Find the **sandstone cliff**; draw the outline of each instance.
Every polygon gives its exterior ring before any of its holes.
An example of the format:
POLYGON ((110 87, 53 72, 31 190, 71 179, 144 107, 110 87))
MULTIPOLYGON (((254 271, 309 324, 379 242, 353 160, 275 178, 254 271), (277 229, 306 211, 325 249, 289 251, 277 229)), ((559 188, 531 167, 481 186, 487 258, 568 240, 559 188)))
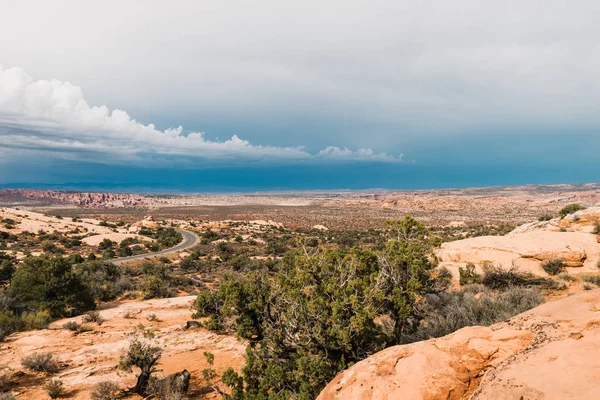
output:
POLYGON ((97 208, 106 207, 110 208, 131 207, 142 207, 147 205, 143 195, 134 194, 112 193, 84 192, 68 192, 52 190, 11 189, 4 189, 0 191, 0 197, 6 197, 32 199, 42 199, 61 204, 71 204, 85 208, 97 208))

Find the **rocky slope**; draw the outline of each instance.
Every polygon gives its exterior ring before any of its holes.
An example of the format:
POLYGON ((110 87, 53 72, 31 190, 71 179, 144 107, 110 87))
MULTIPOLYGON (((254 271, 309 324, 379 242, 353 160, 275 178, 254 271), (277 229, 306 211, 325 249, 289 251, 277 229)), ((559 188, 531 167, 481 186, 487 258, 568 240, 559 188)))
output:
POLYGON ((52 203, 65 204, 71 204, 79 207, 88 208, 98 208, 102 207, 111 208, 129 207, 133 208, 138 207, 142 207, 147 205, 144 196, 136 194, 108 193, 80 192, 67 192, 51 190, 13 189, 4 189, 0 191, 0 199, 13 199, 13 201, 20 199, 25 199, 46 200, 52 203))
POLYGON ((389 348, 362 361, 340 374, 323 390, 318 399, 323 400, 346 399, 519 399, 583 399, 600 398, 600 365, 597 361, 600 351, 597 341, 600 336, 600 290, 596 289, 547 303, 502 323, 487 327, 468 327, 442 338, 389 348))
POLYGON ((525 224, 512 231, 511 234, 517 234, 522 233, 544 231, 561 232, 580 232, 591 233, 594 229, 594 224, 600 220, 600 207, 592 207, 578 211, 563 218, 564 219, 555 218, 548 221, 537 221, 525 224))
POLYGON ((13 208, 2 207, 0 210, 0 216, 1 230, 14 234, 25 232, 37 233, 43 231, 48 233, 55 232, 68 232, 77 229, 88 233, 101 234, 108 234, 114 231, 111 228, 100 225, 101 220, 90 218, 86 218, 75 221, 71 218, 59 218, 35 212, 13 208), (10 224, 5 222, 10 220, 10 224))
POLYGON ((89 332, 75 333, 63 328, 64 323, 71 321, 81 322, 82 317, 56 321, 47 329, 13 334, 2 344, 0 354, 0 365, 9 377, 8 387, 20 399, 42 399, 48 397, 42 386, 48 377, 25 370, 21 365, 22 358, 37 352, 52 352, 58 357, 62 369, 52 377, 62 380, 71 399, 90 399, 90 392, 94 384, 103 381, 117 382, 123 389, 135 385, 135 374, 122 372, 117 369, 118 360, 128 346, 130 334, 143 325, 145 330, 154 332, 157 342, 166 348, 158 366, 164 375, 180 371, 185 368, 192 374, 190 398, 219 398, 202 379, 202 369, 209 367, 203 355, 206 350, 215 354, 215 368, 219 376, 229 366, 237 367, 243 364, 245 345, 230 336, 220 336, 203 329, 182 329, 191 317, 190 305, 196 296, 175 298, 125 302, 99 312, 104 322, 100 325, 93 323, 87 325, 93 329, 89 332))
POLYGON ((547 276, 541 266, 542 262, 552 259, 563 259, 570 274, 597 273, 600 260, 600 236, 591 233, 594 228, 594 223, 600 220, 600 207, 594 207, 568 216, 563 219, 530 223, 520 226, 506 236, 484 236, 444 243, 437 252, 443 266, 449 269, 458 280, 458 268, 463 267, 468 263, 474 263, 481 273, 481 265, 486 262, 491 262, 495 265, 508 269, 514 267, 542 276, 547 276))

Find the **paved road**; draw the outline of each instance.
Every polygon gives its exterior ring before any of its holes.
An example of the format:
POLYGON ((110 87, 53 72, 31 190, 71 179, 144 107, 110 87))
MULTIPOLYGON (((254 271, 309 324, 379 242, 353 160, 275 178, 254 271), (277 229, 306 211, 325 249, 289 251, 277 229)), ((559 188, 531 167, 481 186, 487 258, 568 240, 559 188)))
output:
POLYGON ((196 245, 199 240, 198 236, 191 232, 176 228, 177 231, 182 234, 183 240, 178 244, 172 248, 166 249, 156 252, 141 254, 133 256, 128 257, 124 257, 111 260, 114 264, 121 265, 130 262, 145 259, 152 258, 161 255, 171 254, 187 249, 196 245))

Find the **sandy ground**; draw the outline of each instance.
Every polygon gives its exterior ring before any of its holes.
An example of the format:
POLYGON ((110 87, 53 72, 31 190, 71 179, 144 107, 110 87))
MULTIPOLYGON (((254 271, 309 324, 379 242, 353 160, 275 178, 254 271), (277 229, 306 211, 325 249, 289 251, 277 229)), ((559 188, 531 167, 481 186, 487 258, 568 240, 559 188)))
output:
POLYGON ((52 216, 25 210, 13 208, 0 208, 0 220, 7 219, 11 219, 16 222, 13 229, 8 229, 4 225, 1 229, 11 233, 19 233, 26 231, 33 233, 38 233, 39 231, 52 232, 68 232, 78 228, 84 232, 103 234, 108 234, 113 232, 109 227, 99 226, 100 220, 91 218, 83 218, 81 222, 73 222, 71 217, 65 217, 61 219, 52 216))
POLYGON ((133 234, 117 233, 108 233, 110 234, 105 234, 90 236, 81 240, 88 245, 93 246, 98 246, 104 239, 108 239, 112 241, 117 243, 121 243, 124 239, 128 238, 132 238, 141 241, 152 241, 152 239, 145 236, 133 234))

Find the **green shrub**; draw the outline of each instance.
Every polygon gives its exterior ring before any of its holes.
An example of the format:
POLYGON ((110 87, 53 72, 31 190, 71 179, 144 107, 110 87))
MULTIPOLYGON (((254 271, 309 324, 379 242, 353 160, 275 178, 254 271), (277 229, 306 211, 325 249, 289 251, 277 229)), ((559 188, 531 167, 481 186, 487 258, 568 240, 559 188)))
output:
POLYGON ((32 371, 37 372, 42 372, 50 374, 58 372, 59 368, 58 363, 55 357, 52 353, 34 353, 22 359, 21 364, 26 368, 32 371))
POLYGON ((119 369, 130 372, 134 366, 140 369, 140 373, 135 388, 132 389, 132 392, 143 396, 147 396, 147 390, 151 375, 155 371, 154 367, 162 355, 163 348, 151 342, 140 340, 138 336, 134 336, 132 339, 126 352, 119 360, 119 369))
POLYGON ((220 237, 219 233, 216 232, 209 229, 210 230, 208 230, 202 234, 202 238, 206 239, 209 242, 211 242, 220 238, 220 237))
POLYGON ((21 313, 20 317, 24 324, 25 330, 45 329, 48 325, 51 322, 52 318, 49 312, 45 310, 41 310, 39 311, 21 313))
POLYGON ((598 235, 600 235, 600 221, 595 221, 594 226, 592 233, 598 235))
POLYGON ((95 260, 97 261, 88 261, 74 266, 74 270, 79 277, 89 289, 93 297, 101 301, 110 301, 115 299, 125 291, 131 289, 132 285, 129 281, 130 277, 128 275, 129 271, 127 268, 121 267, 107 261, 95 260))
POLYGON ((172 297, 175 292, 171 286, 170 281, 160 276, 154 275, 145 276, 141 286, 143 294, 145 299, 158 298, 163 298, 172 297))
POLYGON ((565 217, 570 214, 574 213, 581 210, 583 210, 587 207, 582 206, 579 204, 569 204, 560 210, 558 214, 561 219, 565 217))
POLYGON ((550 275, 556 275, 560 273, 565 271, 565 263, 563 259, 549 259, 542 263, 542 267, 544 271, 550 275))
POLYGON ((178 231, 173 228, 165 228, 159 227, 155 236, 155 238, 160 245, 165 248, 174 246, 178 244, 183 240, 183 236, 178 231))
POLYGON ((150 242, 146 242, 145 241, 144 246, 148 251, 152 252, 156 252, 159 251, 161 247, 160 247, 159 243, 155 242, 156 241, 152 241, 150 242))
POLYGON ((130 247, 126 246, 120 246, 118 249, 117 253, 119 257, 129 257, 129 256, 133 255, 133 251, 130 247))
POLYGON ((13 276, 16 269, 10 260, 5 259, 1 259, 0 262, 0 281, 7 281, 11 280, 12 276, 13 276))
POLYGON ((174 279, 171 270, 167 265, 155 263, 150 261, 146 261, 142 264, 141 268, 144 274, 144 277, 140 287, 146 299, 155 298, 161 298, 172 297, 175 293, 173 286, 174 279))
POLYGON ((435 285, 434 291, 442 291, 447 289, 452 286, 452 282, 453 276, 451 272, 445 267, 440 267, 435 270, 436 274, 431 274, 435 285))
POLYGON ((39 257, 27 257, 14 274, 8 293, 18 306, 26 309, 41 310, 48 310, 52 317, 72 316, 95 308, 95 302, 90 294, 89 289, 74 272, 72 267, 63 257, 39 256, 39 257))
POLYGON ((462 286, 469 284, 479 283, 480 279, 481 279, 481 275, 475 272, 475 265, 472 263, 468 263, 465 268, 459 267, 459 284, 462 286))
POLYGON ((112 249, 107 249, 102 252, 102 258, 105 259, 111 259, 115 257, 116 255, 115 251, 112 249))
POLYGON ((70 264, 79 264, 84 262, 85 261, 83 257, 79 254, 75 253, 68 256, 67 259, 70 264))
POLYGON ((13 311, 0 311, 0 341, 10 334, 15 332, 36 329, 45 329, 51 321, 51 317, 49 312, 42 310, 43 311, 29 312, 17 314, 13 311))
POLYGON ((62 250, 53 243, 51 242, 47 242, 43 244, 42 248, 45 253, 50 254, 59 254, 63 252, 62 250))
POLYGON ((440 287, 435 280, 437 263, 433 253, 435 240, 424 226, 411 217, 398 221, 389 221, 386 225, 391 239, 380 253, 367 249, 339 247, 314 250, 308 254, 303 251, 290 251, 285 255, 274 276, 268 276, 265 271, 255 271, 243 276, 235 275, 224 277, 217 291, 199 293, 195 305, 195 318, 209 318, 203 325, 229 332, 235 332, 237 336, 251 342, 247 349, 246 364, 242 371, 243 377, 228 370, 227 382, 235 384, 240 398, 301 399, 315 398, 323 387, 340 371, 387 346, 403 343, 417 315, 417 305, 422 297, 440 287), (378 323, 380 319, 390 320, 389 330, 378 323))
POLYGON ((136 238, 132 237, 127 237, 120 242, 119 246, 122 247, 128 246, 134 244, 138 242, 138 241, 136 238))
POLYGON ((538 221, 549 221, 553 219, 553 216, 550 214, 544 214, 538 218, 538 221))
POLYGON ((235 250, 229 243, 225 242, 221 242, 216 246, 217 248, 217 253, 219 257, 220 258, 225 262, 226 262, 234 255, 235 251, 235 250))

